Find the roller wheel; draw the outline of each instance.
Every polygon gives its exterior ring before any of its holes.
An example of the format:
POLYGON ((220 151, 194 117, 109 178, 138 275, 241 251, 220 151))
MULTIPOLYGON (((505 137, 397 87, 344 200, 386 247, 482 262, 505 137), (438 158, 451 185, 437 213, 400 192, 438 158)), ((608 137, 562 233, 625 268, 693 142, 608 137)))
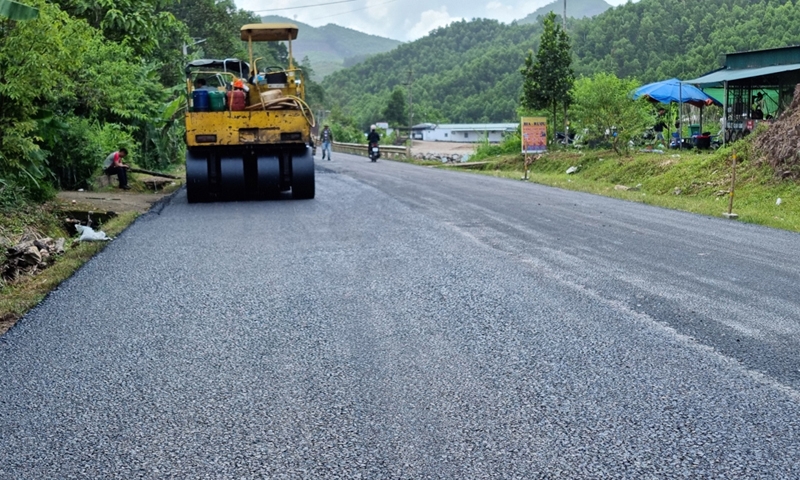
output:
POLYGON ((209 193, 209 184, 208 161, 205 156, 194 156, 191 151, 187 151, 186 156, 186 177, 187 199, 189 203, 206 202, 210 200, 209 193))
POLYGON ((246 198, 245 176, 243 159, 239 157, 220 157, 220 194, 222 199, 227 200, 240 200, 246 198))
POLYGON ((292 156, 292 197, 295 199, 313 199, 315 195, 315 186, 314 163, 310 148, 295 152, 292 156))
POLYGON ((278 196, 280 192, 280 159, 274 156, 265 156, 257 158, 257 173, 258 177, 257 184, 257 192, 258 198, 274 198, 278 196))

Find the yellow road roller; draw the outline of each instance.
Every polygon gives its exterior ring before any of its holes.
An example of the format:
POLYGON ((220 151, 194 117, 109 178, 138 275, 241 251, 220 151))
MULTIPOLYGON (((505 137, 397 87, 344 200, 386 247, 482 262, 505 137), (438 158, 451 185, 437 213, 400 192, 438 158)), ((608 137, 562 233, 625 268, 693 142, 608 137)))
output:
POLYGON ((233 58, 220 60, 208 59, 195 60, 186 66, 188 106, 185 118, 187 152, 186 157, 186 184, 189 203, 202 202, 275 198, 289 191, 294 199, 310 199, 315 197, 315 182, 311 130, 315 122, 312 111, 305 102, 305 86, 301 70, 293 65, 291 43, 297 37, 298 26, 287 23, 248 24, 241 28, 241 40, 248 42, 249 62, 233 58), (253 60, 253 42, 261 41, 288 41, 289 59, 288 68, 277 66, 257 66, 259 59, 253 60))

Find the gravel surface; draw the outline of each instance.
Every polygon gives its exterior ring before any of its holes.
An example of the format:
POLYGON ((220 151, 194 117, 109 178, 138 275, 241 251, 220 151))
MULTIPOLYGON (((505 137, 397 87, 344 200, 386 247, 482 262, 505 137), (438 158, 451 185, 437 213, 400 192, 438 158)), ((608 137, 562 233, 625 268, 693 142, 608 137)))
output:
POLYGON ((413 140, 411 148, 413 154, 465 154, 470 155, 474 153, 475 149, 478 144, 474 143, 445 142, 437 141, 427 141, 413 140))
POLYGON ((333 162, 318 162, 316 200, 187 205, 185 193, 139 220, 0 339, 0 479, 70 478, 237 479, 264 478, 523 478, 800 478, 800 305, 797 294, 800 235, 514 181, 335 154, 333 162))

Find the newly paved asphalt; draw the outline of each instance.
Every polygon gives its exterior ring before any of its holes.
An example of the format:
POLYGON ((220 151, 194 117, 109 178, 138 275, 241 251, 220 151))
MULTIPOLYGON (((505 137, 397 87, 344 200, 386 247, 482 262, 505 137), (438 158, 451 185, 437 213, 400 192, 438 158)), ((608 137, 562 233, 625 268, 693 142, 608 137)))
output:
POLYGON ((0 479, 55 479, 446 478, 450 479, 543 478, 800 478, 800 301, 798 297, 800 235, 509 180, 335 154, 333 162, 318 162, 316 200, 187 205, 185 192, 139 220, 0 339, 0 479))

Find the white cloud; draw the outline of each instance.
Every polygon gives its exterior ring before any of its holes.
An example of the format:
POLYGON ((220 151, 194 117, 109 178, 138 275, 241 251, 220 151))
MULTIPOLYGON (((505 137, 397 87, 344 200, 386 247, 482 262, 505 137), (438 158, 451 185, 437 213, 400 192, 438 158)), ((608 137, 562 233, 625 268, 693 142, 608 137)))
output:
POLYGON ((518 11, 512 5, 508 5, 496 0, 494 0, 485 5, 485 17, 497 19, 503 22, 508 23, 518 17, 518 11))
POLYGON ((419 21, 408 30, 406 35, 408 40, 412 40, 417 39, 426 35, 432 30, 441 27, 443 27, 453 22, 463 20, 459 17, 451 17, 447 10, 447 6, 443 6, 436 10, 427 10, 420 13, 419 21))
POLYGON ((370 18, 377 20, 382 19, 388 16, 390 8, 390 4, 387 4, 386 0, 367 0, 365 4, 366 10, 365 10, 370 18))

